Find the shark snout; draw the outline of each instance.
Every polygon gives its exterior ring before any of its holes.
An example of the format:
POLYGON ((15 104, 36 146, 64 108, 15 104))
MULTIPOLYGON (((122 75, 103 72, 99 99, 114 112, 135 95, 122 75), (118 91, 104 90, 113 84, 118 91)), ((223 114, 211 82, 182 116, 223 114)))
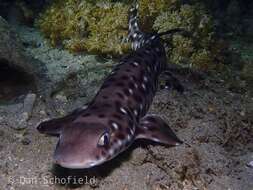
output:
POLYGON ((63 158, 56 158, 58 157, 54 158, 54 163, 59 165, 65 168, 77 169, 81 169, 90 168, 99 164, 101 162, 98 162, 94 160, 85 160, 81 161, 75 160, 67 160, 63 158))
POLYGON ((77 169, 81 169, 90 168, 99 164, 105 161, 105 158, 101 156, 98 160, 94 152, 84 151, 66 151, 66 149, 62 148, 64 149, 58 148, 60 149, 56 149, 54 156, 54 163, 59 165, 65 168, 77 169))

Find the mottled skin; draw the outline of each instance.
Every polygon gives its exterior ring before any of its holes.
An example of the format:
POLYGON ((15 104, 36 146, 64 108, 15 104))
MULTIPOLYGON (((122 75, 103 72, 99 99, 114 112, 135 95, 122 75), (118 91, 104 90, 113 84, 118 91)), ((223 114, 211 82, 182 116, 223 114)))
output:
POLYGON ((105 80, 97 94, 87 108, 81 108, 62 118, 52 120, 43 122, 38 126, 38 130, 42 133, 59 136, 59 140, 54 155, 54 159, 56 163, 64 167, 71 168, 89 168, 98 165, 111 159, 123 151, 133 143, 135 139, 142 138, 169 145, 176 145, 181 143, 174 133, 162 119, 154 115, 146 115, 154 96, 158 86, 158 77, 166 68, 166 59, 165 50, 158 34, 145 34, 140 31, 137 24, 137 11, 135 7, 131 9, 129 24, 129 38, 135 51, 124 57, 105 80))

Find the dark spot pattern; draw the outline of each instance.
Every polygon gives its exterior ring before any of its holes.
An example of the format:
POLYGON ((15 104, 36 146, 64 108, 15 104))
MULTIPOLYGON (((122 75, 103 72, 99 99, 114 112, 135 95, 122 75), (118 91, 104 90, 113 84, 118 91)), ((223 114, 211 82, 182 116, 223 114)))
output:
POLYGON ((131 135, 131 131, 129 127, 127 128, 126 129, 126 134, 131 135))
POLYGON ((125 147, 126 147, 130 146, 131 142, 132 141, 127 141, 125 145, 125 147))
POLYGON ((123 117, 121 115, 117 114, 112 114, 112 118, 113 116, 114 118, 119 120, 122 121, 123 119, 123 117))
POLYGON ((119 133, 115 136, 120 140, 124 140, 125 139, 125 135, 123 133, 119 133))
POLYGON ((126 75, 123 75, 120 79, 124 81, 129 79, 130 78, 126 75))
POLYGON ((107 154, 108 153, 104 150, 102 150, 101 153, 104 158, 107 154))
POLYGON ((158 139, 158 136, 154 134, 152 134, 151 137, 155 139, 158 139))
POLYGON ((100 156, 98 155, 95 156, 96 160, 99 160, 100 156))
POLYGON ((108 88, 110 85, 109 83, 104 83, 101 88, 102 89, 108 88))
POLYGON ((120 99, 124 99, 124 95, 122 93, 118 92, 116 92, 116 94, 120 99))
POLYGON ((86 113, 82 114, 82 117, 87 117, 91 115, 90 113, 86 113))
POLYGON ((102 103, 102 107, 111 108, 112 106, 112 105, 108 103, 104 103, 103 105, 102 103))
POLYGON ((95 105, 91 105, 90 108, 91 110, 95 110, 99 109, 99 107, 95 105))
POLYGON ((134 94, 133 97, 136 102, 141 103, 143 99, 142 97, 141 99, 141 96, 137 94, 134 94))
POLYGON ((108 99, 108 96, 104 96, 106 95, 102 96, 103 99, 108 99))
POLYGON ((121 87, 123 87, 125 84, 122 82, 118 82, 117 81, 116 86, 121 87))
POLYGON ((116 153, 120 152, 121 147, 117 147, 115 150, 116 153))
POLYGON ((151 131, 156 131, 156 127, 151 125, 149 127, 148 125, 148 130, 151 131))
POLYGON ((128 89, 129 88, 124 88, 123 91, 126 96, 130 96, 131 95, 128 89))
POLYGON ((128 125, 132 130, 134 127, 134 122, 131 120, 128 121, 128 125))
POLYGON ((155 119, 152 117, 148 117, 147 120, 148 121, 152 123, 156 123, 156 119, 155 119))
POLYGON ((134 89, 135 87, 133 82, 129 82, 128 85, 128 86, 130 89, 134 89))
POLYGON ((105 118, 105 114, 99 114, 98 117, 103 118, 105 118))
POLYGON ((134 75, 129 76, 134 80, 132 81, 138 82, 137 77, 134 75))

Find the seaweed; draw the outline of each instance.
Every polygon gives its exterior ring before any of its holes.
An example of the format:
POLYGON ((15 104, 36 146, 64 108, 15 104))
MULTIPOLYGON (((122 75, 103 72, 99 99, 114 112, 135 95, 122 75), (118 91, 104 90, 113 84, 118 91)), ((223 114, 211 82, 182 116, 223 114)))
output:
POLYGON ((112 55, 122 54, 129 50, 130 45, 124 42, 126 38, 127 34, 128 11, 129 7, 125 4, 121 3, 108 3, 106 7, 98 7, 93 11, 92 16, 89 21, 89 27, 90 33, 85 43, 87 51, 92 52, 106 54, 114 54, 112 55))
POLYGON ((205 10, 203 6, 198 3, 194 5, 183 5, 177 10, 171 10, 161 13, 156 19, 153 26, 154 29, 159 32, 163 32, 175 28, 180 28, 184 29, 192 34, 192 37, 186 37, 177 35, 173 36, 172 40, 172 44, 173 48, 169 49, 167 53, 173 63, 180 64, 186 64, 190 66, 194 66, 199 67, 205 69, 212 65, 219 60, 224 60, 219 56, 222 56, 221 51, 212 48, 215 47, 219 49, 216 44, 221 42, 216 40, 214 33, 214 25, 212 19, 205 10))
POLYGON ((63 1, 55 0, 51 6, 42 14, 36 24, 50 41, 53 46, 61 45, 72 52, 80 52, 85 51, 106 54, 122 54, 129 47, 125 44, 122 44, 122 40, 127 34, 127 18, 128 6, 123 3, 111 3, 111 1, 96 3, 87 0, 83 1, 79 0, 67 0, 63 1))
MULTIPOLYGON (((99 0, 95 1, 87 0, 55 0, 44 12, 38 19, 37 24, 53 46, 61 45, 65 48, 72 52, 85 52, 115 56, 127 53, 130 49, 130 45, 126 41, 128 25, 128 11, 132 2, 127 1, 99 0)), ((173 63, 180 64, 186 64, 190 66, 196 66, 202 68, 207 68, 215 63, 224 61, 221 48, 223 47, 219 41, 215 38, 214 25, 211 17, 205 9, 205 7, 198 1, 190 5, 184 4, 179 0, 139 0, 140 26, 146 32, 161 32, 175 28, 182 28, 192 33, 193 38, 185 37, 179 35, 175 35, 172 40, 173 48, 168 49, 167 54, 173 63)))

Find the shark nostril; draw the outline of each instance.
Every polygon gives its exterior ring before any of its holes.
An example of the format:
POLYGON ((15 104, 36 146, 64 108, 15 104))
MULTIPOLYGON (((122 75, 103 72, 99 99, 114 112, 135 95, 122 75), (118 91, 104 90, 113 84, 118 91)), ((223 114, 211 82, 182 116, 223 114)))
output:
POLYGON ((54 158, 53 163, 58 165, 63 166, 62 164, 64 163, 62 160, 54 158))
POLYGON ((53 159, 54 163, 59 164, 64 160, 60 159, 60 157, 58 156, 54 156, 54 161, 53 159))

